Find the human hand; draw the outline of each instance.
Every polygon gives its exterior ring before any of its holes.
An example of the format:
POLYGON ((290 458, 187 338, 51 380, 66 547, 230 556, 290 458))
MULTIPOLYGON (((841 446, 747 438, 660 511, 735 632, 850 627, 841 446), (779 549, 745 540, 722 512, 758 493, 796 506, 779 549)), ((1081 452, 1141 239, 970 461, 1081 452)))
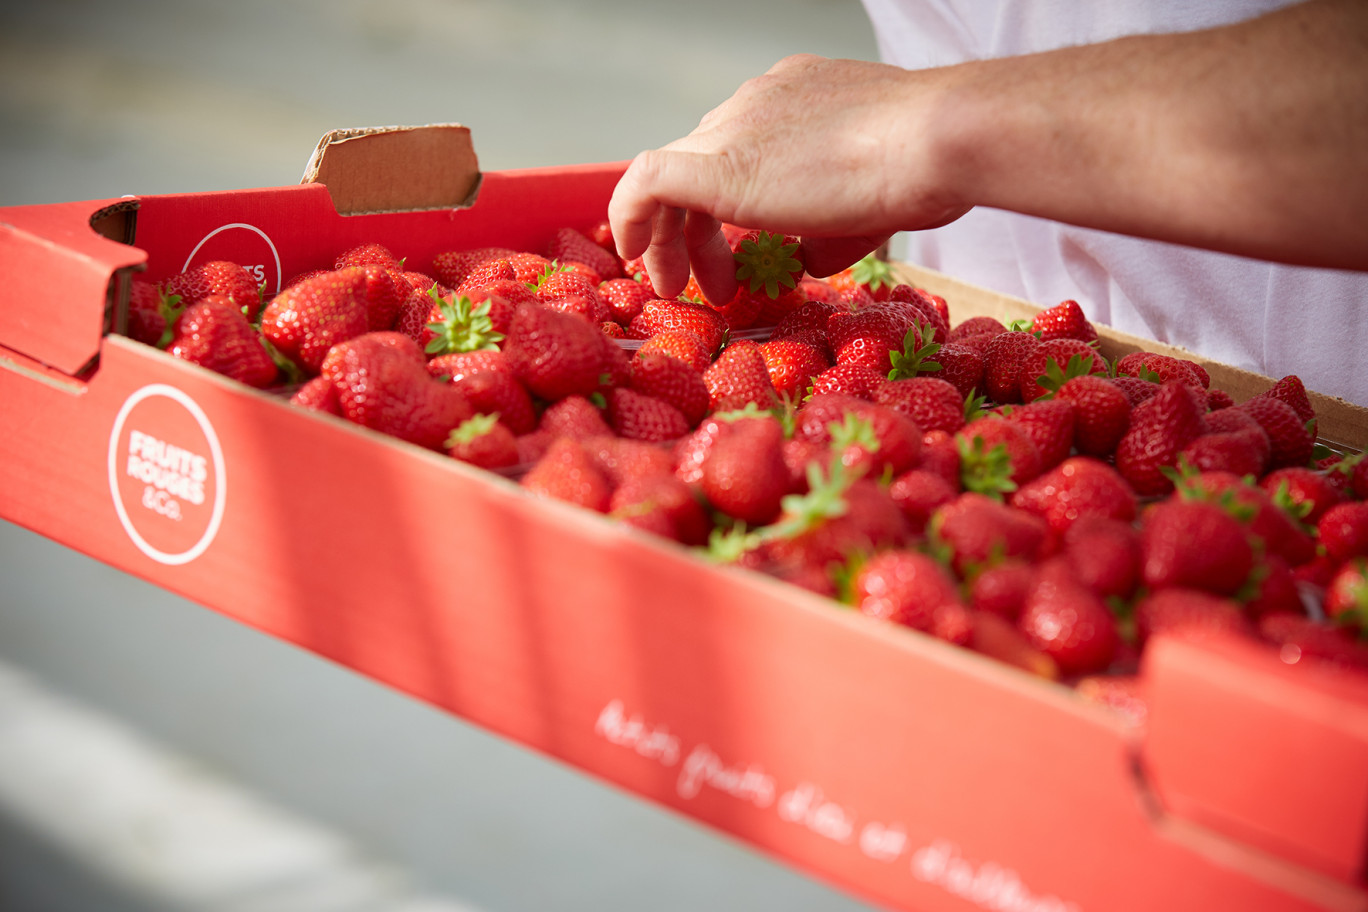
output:
POLYGON ((728 301, 736 289, 734 258, 720 230, 722 222, 801 236, 807 272, 817 276, 831 275, 878 247, 895 231, 940 226, 969 211, 948 185, 949 170, 938 153, 931 128, 939 84, 935 71, 911 72, 882 64, 799 55, 783 59, 766 74, 743 84, 732 97, 706 115, 692 133, 657 150, 640 153, 619 182, 609 206, 609 217, 620 255, 630 258, 642 255, 656 292, 669 297, 682 291, 691 270, 710 301, 728 301))

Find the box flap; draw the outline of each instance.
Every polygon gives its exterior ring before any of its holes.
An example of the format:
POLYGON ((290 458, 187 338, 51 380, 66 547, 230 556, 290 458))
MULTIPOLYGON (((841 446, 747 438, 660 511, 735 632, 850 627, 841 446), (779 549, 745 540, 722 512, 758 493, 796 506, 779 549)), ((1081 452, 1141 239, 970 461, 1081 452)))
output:
POLYGON ((307 166, 302 182, 326 184, 338 212, 343 215, 464 208, 472 205, 481 175, 468 128, 458 124, 436 124, 416 127, 381 127, 335 130, 323 136, 307 166))
POLYGON ((87 368, 99 354, 102 337, 109 330, 118 295, 127 293, 128 270, 144 266, 146 252, 120 242, 129 237, 136 199, 114 200, 16 207, 0 210, 0 272, 6 279, 0 286, 0 345, 74 377, 87 368))

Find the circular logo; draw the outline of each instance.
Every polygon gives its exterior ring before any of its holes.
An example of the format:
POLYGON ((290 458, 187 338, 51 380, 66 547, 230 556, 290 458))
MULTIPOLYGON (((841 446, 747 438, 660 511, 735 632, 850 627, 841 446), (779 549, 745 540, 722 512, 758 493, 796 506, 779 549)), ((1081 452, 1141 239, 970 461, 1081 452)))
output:
POLYGON ((185 564, 203 553, 217 533, 225 506, 225 475, 223 454, 217 437, 203 410, 183 391, 165 384, 152 384, 132 393, 118 412, 111 431, 108 455, 108 471, 111 493, 120 522, 136 546, 149 557, 165 565, 185 564))
POLYGON ((200 240, 188 256, 182 268, 183 272, 200 263, 223 260, 242 265, 259 284, 264 284, 268 296, 279 293, 282 282, 280 258, 275 245, 264 231, 248 223, 229 223, 216 228, 200 240))

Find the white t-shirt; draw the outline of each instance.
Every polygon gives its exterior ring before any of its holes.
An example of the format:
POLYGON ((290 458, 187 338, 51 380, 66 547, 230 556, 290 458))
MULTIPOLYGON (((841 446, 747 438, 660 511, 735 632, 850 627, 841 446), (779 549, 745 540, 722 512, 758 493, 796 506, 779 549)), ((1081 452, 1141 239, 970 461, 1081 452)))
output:
MULTIPOLYGON (((1046 306, 1076 298, 1090 318, 1125 332, 1183 347, 1207 357, 1274 377, 1297 373, 1309 388, 1368 406, 1368 273, 1292 267, 1091 230, 981 207, 945 228, 901 235, 894 240, 894 255, 970 282, 1046 306)), ((1152 0, 1142 3, 1090 3, 1068 0, 864 0, 884 61, 910 69, 1049 50, 1136 34, 1191 30, 1243 20, 1288 4, 1289 0, 1152 0)))

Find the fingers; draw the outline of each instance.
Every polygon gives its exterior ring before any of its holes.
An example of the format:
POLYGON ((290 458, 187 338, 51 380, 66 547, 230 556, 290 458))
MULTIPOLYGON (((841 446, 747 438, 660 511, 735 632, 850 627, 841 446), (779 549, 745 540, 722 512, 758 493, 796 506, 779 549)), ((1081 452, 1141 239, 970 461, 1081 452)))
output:
POLYGON ((689 213, 686 222, 685 236, 692 272, 708 301, 721 305, 730 301, 735 294, 737 285, 736 274, 737 265, 731 249, 721 231, 721 224, 716 218, 702 213, 689 213))
POLYGON ((805 271, 810 275, 820 278, 830 276, 853 264, 885 243, 891 235, 884 234, 868 236, 825 238, 805 238, 802 243, 805 271))

